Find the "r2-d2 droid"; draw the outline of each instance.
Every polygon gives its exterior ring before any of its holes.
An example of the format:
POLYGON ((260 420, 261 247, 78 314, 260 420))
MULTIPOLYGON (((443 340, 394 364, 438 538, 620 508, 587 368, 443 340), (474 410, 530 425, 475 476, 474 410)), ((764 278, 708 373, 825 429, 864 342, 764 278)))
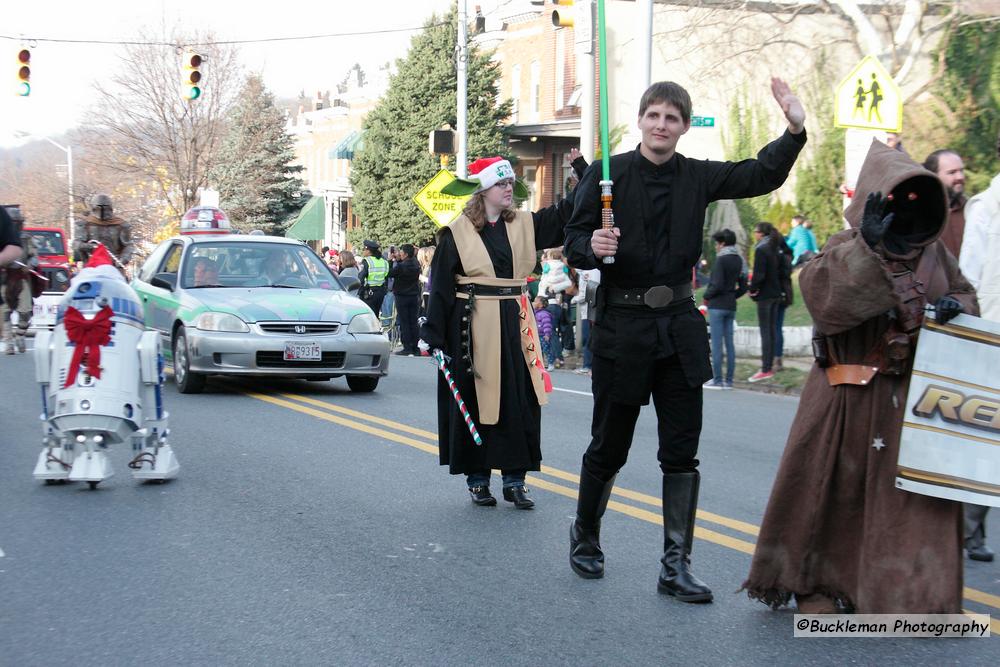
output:
POLYGON ((37 333, 35 349, 36 379, 42 389, 43 448, 34 470, 34 477, 51 484, 67 481, 86 481, 92 489, 114 474, 107 456, 110 446, 131 442, 133 457, 128 464, 136 480, 166 480, 176 477, 180 466, 168 442, 167 414, 162 405, 163 365, 158 332, 144 330, 143 311, 137 295, 113 266, 101 263, 99 250, 73 282, 59 305, 55 330, 37 333))

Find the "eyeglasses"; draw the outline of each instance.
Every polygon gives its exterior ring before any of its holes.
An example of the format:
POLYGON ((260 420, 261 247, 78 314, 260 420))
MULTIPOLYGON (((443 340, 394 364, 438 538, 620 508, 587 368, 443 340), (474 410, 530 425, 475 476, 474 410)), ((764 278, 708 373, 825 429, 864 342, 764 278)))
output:
POLYGON ((505 179, 498 182, 494 186, 502 189, 509 187, 513 187, 514 183, 514 179, 505 179))

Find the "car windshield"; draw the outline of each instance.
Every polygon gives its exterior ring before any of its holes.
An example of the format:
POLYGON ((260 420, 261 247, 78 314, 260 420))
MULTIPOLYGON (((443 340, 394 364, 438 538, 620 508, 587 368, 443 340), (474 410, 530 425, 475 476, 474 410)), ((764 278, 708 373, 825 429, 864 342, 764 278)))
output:
POLYGON ((62 234, 56 231, 29 231, 30 236, 39 255, 65 255, 65 249, 62 234))
POLYGON ((214 287, 253 287, 306 288, 342 291, 342 287, 329 269, 309 247, 284 243, 243 242, 196 243, 190 246, 182 268, 182 287, 187 289, 214 287))

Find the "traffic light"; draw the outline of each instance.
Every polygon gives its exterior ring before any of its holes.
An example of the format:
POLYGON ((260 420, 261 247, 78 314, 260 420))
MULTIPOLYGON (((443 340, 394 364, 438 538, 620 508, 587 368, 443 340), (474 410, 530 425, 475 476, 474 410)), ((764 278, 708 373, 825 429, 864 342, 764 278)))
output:
POLYGON ((572 6, 574 5, 574 0, 553 0, 553 4, 567 8, 561 12, 557 9, 552 11, 552 24, 557 27, 573 27, 574 25, 572 6))
POLYGON ((30 95, 31 90, 30 79, 30 69, 31 51, 27 47, 19 50, 17 58, 17 77, 18 81, 16 91, 18 96, 26 97, 30 95))
POLYGON ((182 65, 182 95, 186 100, 191 101, 198 99, 202 93, 201 80, 202 82, 202 75, 200 70, 203 60, 203 56, 193 51, 189 50, 184 53, 182 65))

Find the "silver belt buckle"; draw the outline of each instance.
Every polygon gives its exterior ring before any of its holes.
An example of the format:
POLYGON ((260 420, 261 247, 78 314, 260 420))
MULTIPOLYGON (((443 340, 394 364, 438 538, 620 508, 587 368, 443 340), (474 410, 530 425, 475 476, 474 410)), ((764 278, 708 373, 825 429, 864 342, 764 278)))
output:
POLYGON ((671 288, 663 285, 660 285, 649 288, 644 295, 644 304, 651 308, 661 308, 670 304, 673 299, 673 292, 671 288))

